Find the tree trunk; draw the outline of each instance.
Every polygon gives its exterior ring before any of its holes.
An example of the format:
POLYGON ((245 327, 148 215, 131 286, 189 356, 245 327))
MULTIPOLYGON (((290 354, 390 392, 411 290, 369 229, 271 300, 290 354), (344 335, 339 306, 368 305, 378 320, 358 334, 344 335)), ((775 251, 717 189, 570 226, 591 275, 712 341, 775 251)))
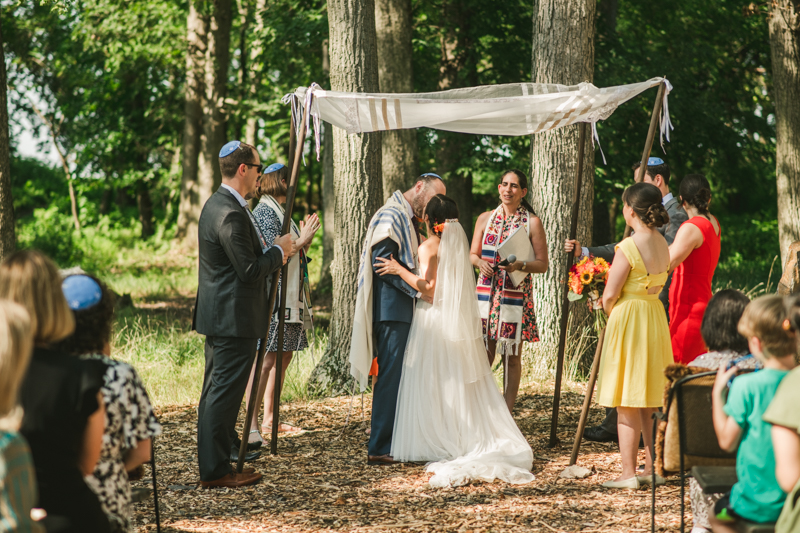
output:
POLYGON ((136 185, 136 192, 137 206, 139 213, 139 218, 141 225, 141 238, 145 239, 153 235, 155 232, 153 221, 153 206, 147 182, 143 180, 139 180, 136 185))
POLYGON ((185 115, 182 151, 182 175, 176 238, 192 248, 197 246, 197 235, 198 223, 203 204, 201 200, 198 178, 198 160, 202 130, 202 102, 204 91, 204 69, 207 44, 207 22, 198 12, 195 6, 195 0, 189 1, 189 14, 187 20, 187 45, 185 95, 184 111, 185 115))
POLYGON ((323 144, 322 148, 323 168, 322 195, 322 218, 323 240, 323 254, 320 281, 317 289, 321 292, 326 292, 332 287, 332 280, 330 267, 334 257, 334 223, 335 201, 334 190, 333 134, 333 126, 328 123, 324 123, 323 144))
MULTIPOLYGON (((333 138, 335 215, 335 258, 332 265, 333 297, 329 343, 326 353, 310 377, 309 387, 312 391, 335 393, 349 391, 352 382, 348 360, 356 295, 358 270, 363 242, 370 219, 382 203, 381 160, 381 137, 379 133, 349 135, 343 130, 333 127, 333 138)), ((377 52, 375 29, 374 0, 329 0, 328 5, 330 40, 331 87, 334 91, 378 92, 377 52)))
MULTIPOLYGON (((411 4, 410 0, 375 0, 378 68, 380 92, 389 93, 413 93, 412 58, 412 39, 411 4)), ((397 190, 405 191, 414 183, 414 179, 419 175, 419 154, 417 140, 417 133, 415 129, 406 129, 382 133, 382 168, 383 196, 387 197, 397 190)))
MULTIPOLYGON (((453 2, 443 1, 442 6, 442 21, 444 28, 440 37, 440 48, 441 52, 440 65, 439 90, 446 90, 463 87, 465 83, 469 86, 478 85, 477 72, 477 59, 474 49, 474 44, 469 35, 469 28, 472 23, 472 12, 468 6, 462 2, 453 2)), ((439 139, 436 162, 437 166, 436 171, 445 179, 447 186, 447 194, 456 202, 459 212, 459 220, 467 235, 472 235, 472 208, 473 204, 472 189, 473 180, 471 173, 458 170, 467 155, 472 140, 471 135, 461 133, 437 132, 439 139)))
POLYGON ((205 96, 202 102, 203 126, 200 142, 200 151, 198 159, 198 192, 200 209, 221 183, 218 154, 220 149, 226 142, 226 113, 224 101, 227 93, 227 80, 230 58, 230 35, 232 16, 232 0, 214 0, 209 23, 204 76, 205 96))
POLYGON ((775 107, 777 141, 776 152, 776 170, 779 237, 782 264, 786 264, 787 253, 791 243, 800 239, 800 156, 800 68, 800 0, 777 0, 773 2, 769 20, 769 30, 771 49, 773 87, 775 107))
POLYGON ((10 156, 6 74, 3 41, 2 26, 0 23, 0 260, 14 252, 16 244, 15 229, 15 222, 10 171, 10 156))
MULTIPOLYGON (((248 81, 249 98, 254 102, 257 97, 257 90, 258 84, 250 80, 254 77, 255 79, 259 79, 259 75, 262 71, 262 66, 260 57, 263 51, 263 43, 261 37, 264 33, 264 25, 265 13, 267 6, 266 0, 256 0, 254 17, 255 19, 255 26, 253 30, 250 34, 251 38, 249 55, 250 59, 250 66, 249 70, 251 77, 248 81)), ((256 114, 252 112, 248 116, 245 128, 245 142, 253 146, 257 145, 258 120, 256 114)), ((291 153, 289 157, 294 157, 291 153)))
MULTIPOLYGON (((539 330, 543 348, 555 350, 558 344, 563 285, 566 277, 563 244, 568 235, 577 162, 579 126, 574 125, 558 130, 532 135, 530 197, 532 205, 542 221, 547 238, 550 266, 547 272, 533 277, 534 299, 539 330)), ((536 0, 534 4, 533 30, 532 81, 536 83, 551 83, 571 85, 593 80, 594 48, 593 44, 595 0, 536 0)), ((583 183, 580 200, 577 237, 582 242, 591 242, 594 163, 594 156, 589 143, 585 150, 583 183)), ((581 320, 573 320, 572 324, 579 324, 581 320)))

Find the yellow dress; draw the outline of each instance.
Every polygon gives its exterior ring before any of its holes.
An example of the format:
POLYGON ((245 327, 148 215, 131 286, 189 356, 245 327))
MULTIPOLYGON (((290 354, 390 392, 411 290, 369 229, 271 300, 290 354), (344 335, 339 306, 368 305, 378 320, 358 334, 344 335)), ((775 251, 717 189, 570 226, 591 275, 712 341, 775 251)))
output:
POLYGON ((597 400, 601 406, 612 407, 618 406, 640 408, 661 406, 665 382, 664 369, 674 361, 668 323, 664 308, 657 294, 648 294, 648 288, 663 285, 667 278, 667 268, 661 273, 650 275, 632 238, 626 238, 615 247, 625 255, 632 267, 625 282, 619 299, 612 310, 607 323, 599 370, 597 400))

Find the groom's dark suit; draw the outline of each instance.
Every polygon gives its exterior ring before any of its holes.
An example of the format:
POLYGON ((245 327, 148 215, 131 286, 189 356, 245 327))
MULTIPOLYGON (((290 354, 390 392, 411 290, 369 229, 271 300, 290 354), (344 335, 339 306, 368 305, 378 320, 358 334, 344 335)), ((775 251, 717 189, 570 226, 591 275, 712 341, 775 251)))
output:
MULTIPOLYGON (((410 330, 418 292, 396 275, 379 276, 373 269, 373 293, 372 298, 373 310, 373 347, 378 361, 379 375, 373 394, 371 429, 368 451, 368 456, 382 456, 390 453, 396 406, 406 344, 410 330)), ((387 259, 400 257, 399 246, 394 240, 387 238, 372 246, 371 255, 372 266, 376 264, 378 256, 387 259)))
POLYGON ((232 472, 230 457, 232 442, 235 435, 235 423, 253 363, 258 338, 265 336, 268 330, 270 315, 267 311, 270 275, 283 265, 280 248, 274 247, 263 253, 255 227, 246 210, 231 192, 221 187, 204 205, 199 221, 199 283, 193 319, 193 329, 206 336, 204 381, 198 411, 198 459, 201 481, 214 481, 232 472))

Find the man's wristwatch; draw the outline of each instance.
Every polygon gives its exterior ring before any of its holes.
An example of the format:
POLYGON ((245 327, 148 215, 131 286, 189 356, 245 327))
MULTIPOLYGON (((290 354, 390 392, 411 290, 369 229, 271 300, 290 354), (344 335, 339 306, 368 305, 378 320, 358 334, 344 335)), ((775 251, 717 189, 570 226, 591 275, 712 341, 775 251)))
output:
POLYGON ((527 263, 528 262, 523 262, 522 269, 524 272, 527 264, 527 263))

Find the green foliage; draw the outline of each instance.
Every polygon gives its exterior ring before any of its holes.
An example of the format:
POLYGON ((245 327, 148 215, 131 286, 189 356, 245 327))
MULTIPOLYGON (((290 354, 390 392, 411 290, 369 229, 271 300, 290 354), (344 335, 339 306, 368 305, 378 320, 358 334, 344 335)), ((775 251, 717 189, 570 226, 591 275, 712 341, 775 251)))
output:
MULTIPOLYGON (((727 0, 711 3, 694 0, 677 0, 668 4, 648 2, 619 2, 617 12, 603 8, 611 2, 599 2, 598 9, 595 85, 610 86, 645 80, 655 76, 666 76, 675 87, 669 98, 669 110, 675 127, 665 156, 656 141, 652 154, 664 158, 670 165, 673 176, 671 187, 677 193, 680 177, 690 173, 704 173, 711 182, 714 196, 713 212, 720 215, 765 213, 774 218, 776 212, 774 144, 775 126, 772 103, 769 94, 769 44, 765 20, 758 16, 748 17, 743 14, 741 3, 727 0)), ((596 197, 607 202, 631 182, 631 165, 640 159, 656 91, 648 91, 619 108, 608 120, 598 124, 598 130, 608 165, 598 165, 596 176, 596 197)))

